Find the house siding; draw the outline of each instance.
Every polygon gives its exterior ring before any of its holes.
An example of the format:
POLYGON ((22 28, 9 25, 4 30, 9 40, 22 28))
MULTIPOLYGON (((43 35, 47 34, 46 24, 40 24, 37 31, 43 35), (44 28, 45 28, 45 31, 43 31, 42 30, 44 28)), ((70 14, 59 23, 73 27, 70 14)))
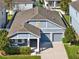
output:
POLYGON ((71 18, 71 24, 78 35, 79 33, 79 12, 74 8, 70 5, 69 8, 69 10, 71 18))
MULTIPOLYGON (((58 41, 60 40, 61 41, 60 37, 62 38, 64 36, 65 29, 63 27, 57 25, 58 24, 52 23, 53 22, 47 21, 48 19, 40 19, 40 21, 34 21, 38 19, 36 19, 32 21, 29 21, 29 24, 31 24, 31 25, 35 26, 41 29, 41 35, 44 34, 43 36, 41 36, 41 40, 42 42, 45 42, 45 41, 47 42, 48 41, 49 42, 49 41, 53 41, 53 40, 56 41, 58 40, 58 41), (54 34, 59 34, 60 37, 58 37, 57 39, 54 40, 54 37, 53 36, 54 36, 54 34), (43 20, 42 22, 41 20, 43 20), (44 36, 46 37, 44 38, 44 36), (49 37, 48 36, 49 36, 49 37), (43 38, 42 38, 43 37, 43 38), (47 38, 47 39, 46 39, 47 38), (59 38, 59 39, 58 39, 59 38)), ((55 36, 56 37, 56 36, 55 36)))
POLYGON ((33 4, 18 4, 18 3, 14 5, 14 10, 27 10, 33 8, 33 4))
POLYGON ((6 26, 7 21, 6 16, 6 12, 5 8, 1 10, 0 13, 0 28, 4 28, 5 24, 6 26))

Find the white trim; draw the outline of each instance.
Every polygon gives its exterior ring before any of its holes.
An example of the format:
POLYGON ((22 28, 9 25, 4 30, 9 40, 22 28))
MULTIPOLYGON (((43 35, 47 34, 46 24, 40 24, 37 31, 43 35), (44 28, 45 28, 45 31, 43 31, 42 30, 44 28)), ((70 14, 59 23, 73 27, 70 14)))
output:
MULTIPOLYGON (((49 20, 50 19, 39 19, 40 22, 42 20, 42 21, 46 21, 51 22, 51 23, 56 25, 57 26, 61 28, 65 28, 64 27, 59 25, 56 23, 49 20)), ((36 22, 37 21, 39 21, 36 19, 30 19, 25 22, 33 21, 32 20, 36 22)), ((59 13, 59 15, 60 15, 60 14, 59 13)))
POLYGON ((40 45, 39 47, 40 43, 40 39, 38 37, 37 40, 37 52, 41 51, 40 50, 40 45))
POLYGON ((30 39, 28 37, 27 42, 27 46, 30 47, 30 39))

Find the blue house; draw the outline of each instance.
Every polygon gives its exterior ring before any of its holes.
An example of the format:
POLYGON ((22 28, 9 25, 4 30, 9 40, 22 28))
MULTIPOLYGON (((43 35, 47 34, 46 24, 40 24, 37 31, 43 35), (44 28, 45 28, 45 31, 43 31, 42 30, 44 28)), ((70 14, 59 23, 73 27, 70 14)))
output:
POLYGON ((6 15, 6 9, 4 7, 3 0, 0 0, 0 28, 4 28, 6 24, 7 20, 6 15))
POLYGON ((35 48, 35 51, 39 52, 41 48, 47 48, 44 46, 47 46, 49 42, 50 46, 53 42, 60 42, 62 39, 64 35, 64 30, 65 32, 66 27, 61 17, 60 16, 59 12, 55 11, 51 11, 41 7, 36 7, 28 10, 18 12, 14 19, 14 20, 11 27, 9 31, 8 38, 9 36, 12 45, 25 46, 32 47, 30 48, 35 48))
POLYGON ((71 24, 74 29, 79 36, 79 1, 74 1, 76 2, 72 2, 69 7, 69 13, 71 17, 71 24))

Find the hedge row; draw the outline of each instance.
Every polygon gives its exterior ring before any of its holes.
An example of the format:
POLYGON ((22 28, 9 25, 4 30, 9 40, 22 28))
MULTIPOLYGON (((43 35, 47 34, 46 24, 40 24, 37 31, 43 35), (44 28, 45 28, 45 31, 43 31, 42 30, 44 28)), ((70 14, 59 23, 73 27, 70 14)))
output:
POLYGON ((6 53, 11 55, 20 54, 30 55, 31 53, 31 48, 30 47, 22 46, 20 47, 9 47, 4 49, 4 50, 6 53))

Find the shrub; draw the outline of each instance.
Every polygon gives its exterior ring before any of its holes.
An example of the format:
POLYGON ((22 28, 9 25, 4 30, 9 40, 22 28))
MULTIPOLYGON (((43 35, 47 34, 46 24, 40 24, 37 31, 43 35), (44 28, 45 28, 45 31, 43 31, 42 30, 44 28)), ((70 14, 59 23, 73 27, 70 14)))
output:
POLYGON ((74 32, 73 28, 69 26, 69 28, 68 26, 64 34, 65 36, 66 42, 68 43, 76 40, 75 32, 74 32))
POLYGON ((29 55, 31 54, 31 48, 29 47, 24 46, 20 47, 20 54, 24 54, 29 55))
POLYGON ((65 37, 61 40, 63 40, 63 43, 67 43, 69 40, 68 41, 65 37))
POLYGON ((8 32, 5 30, 0 30, 0 50, 4 50, 3 49, 9 42, 8 38, 7 37, 8 32))
POLYGON ((17 47, 8 47, 4 49, 7 54, 12 55, 19 54, 19 48, 17 47))

